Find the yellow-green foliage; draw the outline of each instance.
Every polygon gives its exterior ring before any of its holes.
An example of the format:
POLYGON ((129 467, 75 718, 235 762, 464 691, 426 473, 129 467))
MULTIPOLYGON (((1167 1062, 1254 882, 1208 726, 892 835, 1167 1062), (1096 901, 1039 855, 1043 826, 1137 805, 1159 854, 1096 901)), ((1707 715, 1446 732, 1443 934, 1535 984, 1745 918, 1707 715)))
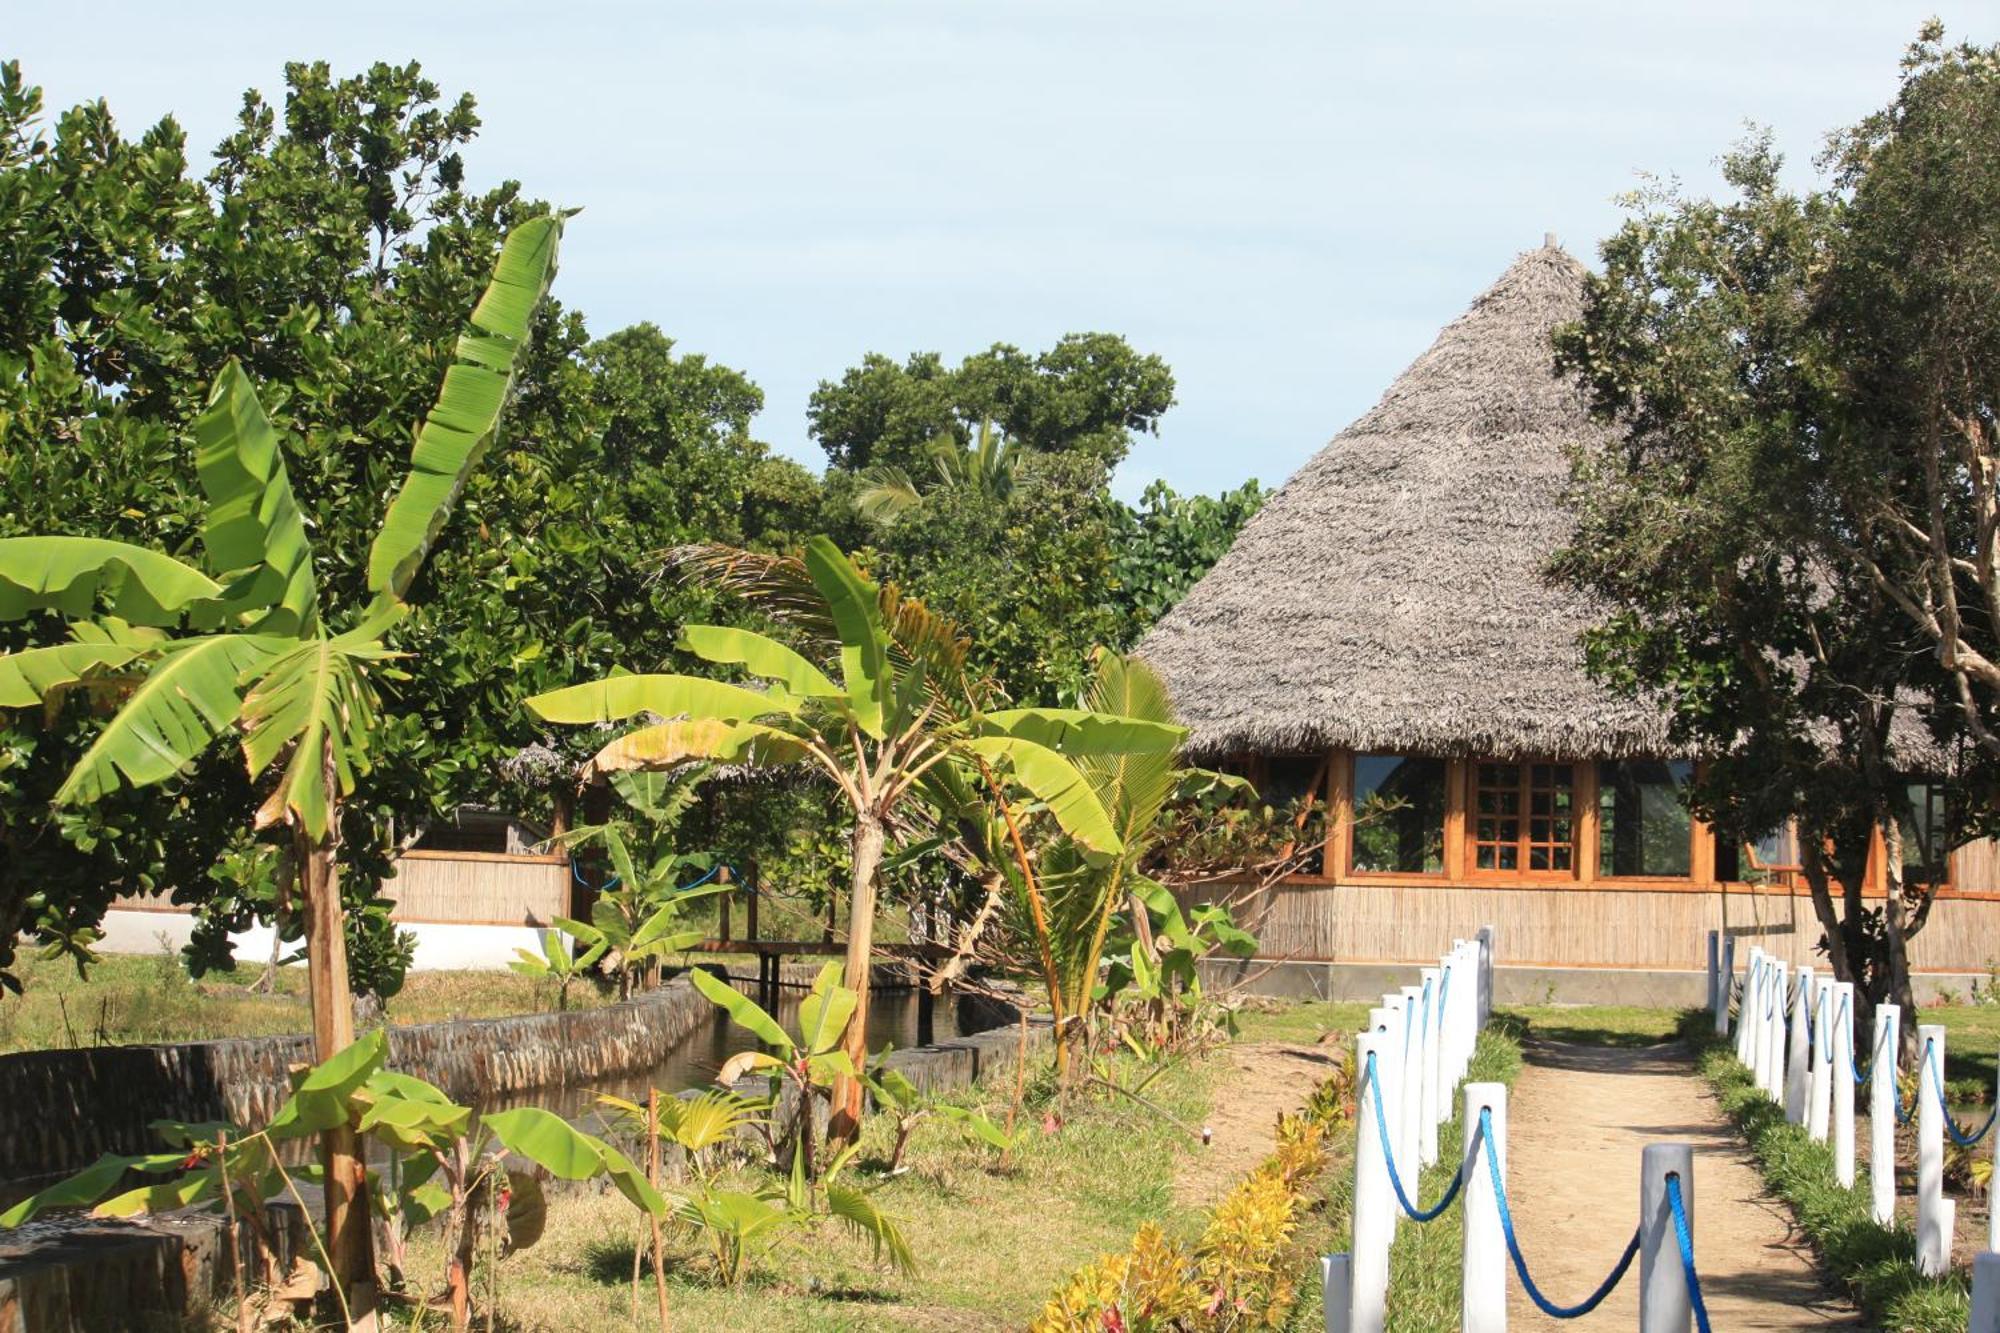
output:
POLYGON ((1217 1333, 1283 1327, 1298 1298, 1296 1275, 1303 1267, 1292 1240, 1328 1160, 1321 1125, 1295 1115, 1280 1121, 1277 1150, 1217 1204, 1198 1242, 1191 1247, 1172 1242, 1154 1223, 1142 1224, 1128 1252, 1106 1255, 1075 1273, 1032 1325, 1033 1333, 1217 1333))

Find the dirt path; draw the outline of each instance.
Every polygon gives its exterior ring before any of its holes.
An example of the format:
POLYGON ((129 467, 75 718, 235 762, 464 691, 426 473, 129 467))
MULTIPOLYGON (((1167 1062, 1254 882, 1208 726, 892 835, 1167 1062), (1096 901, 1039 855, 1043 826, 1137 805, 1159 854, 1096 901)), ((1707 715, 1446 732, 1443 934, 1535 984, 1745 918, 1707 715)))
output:
MULTIPOLYGON (((1508 1152, 1509 1201, 1529 1270, 1546 1296, 1562 1305, 1582 1300, 1608 1272, 1637 1222, 1640 1150, 1647 1141, 1681 1140, 1695 1145, 1694 1216, 1695 1246, 1706 1302, 1717 1330, 1861 1329, 1853 1309, 1829 1293, 1818 1278, 1809 1246, 1794 1233, 1787 1207, 1766 1195, 1751 1156, 1678 1045, 1633 1051, 1535 1042, 1509 1099, 1508 1152)), ((1637 1326, 1637 1260, 1632 1272, 1600 1309, 1581 1323, 1606 1329, 1637 1326)), ((1541 1314, 1510 1281, 1510 1328, 1549 1329, 1567 1326, 1541 1314)))
POLYGON ((1302 1107, 1313 1088, 1332 1071, 1341 1054, 1340 1048, 1273 1042, 1233 1045, 1226 1050, 1231 1067, 1223 1077, 1207 1126, 1211 1132, 1211 1145, 1205 1149, 1196 1149, 1184 1159, 1174 1183, 1176 1200, 1186 1206, 1209 1206, 1273 1152, 1278 1119, 1302 1107))

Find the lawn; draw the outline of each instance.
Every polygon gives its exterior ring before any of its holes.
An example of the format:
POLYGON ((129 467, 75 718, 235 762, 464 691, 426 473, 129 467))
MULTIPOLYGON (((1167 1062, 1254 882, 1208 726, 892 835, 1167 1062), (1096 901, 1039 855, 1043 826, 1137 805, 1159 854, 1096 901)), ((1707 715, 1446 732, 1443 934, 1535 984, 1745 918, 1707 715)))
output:
MULTIPOLYGON (((26 955, 15 967, 25 986, 21 996, 0 994, 0 1053, 22 1050, 291 1034, 311 1031, 303 965, 280 968, 272 995, 250 991, 264 969, 251 965, 193 980, 175 954, 164 951, 157 955, 106 956, 81 977, 68 960, 42 961, 26 955)), ((530 977, 499 971, 413 972, 387 1007, 389 1022, 399 1025, 534 1012, 555 1007, 553 994, 530 977)), ((615 1001, 615 988, 572 985, 568 1003, 574 1008, 615 1001)))

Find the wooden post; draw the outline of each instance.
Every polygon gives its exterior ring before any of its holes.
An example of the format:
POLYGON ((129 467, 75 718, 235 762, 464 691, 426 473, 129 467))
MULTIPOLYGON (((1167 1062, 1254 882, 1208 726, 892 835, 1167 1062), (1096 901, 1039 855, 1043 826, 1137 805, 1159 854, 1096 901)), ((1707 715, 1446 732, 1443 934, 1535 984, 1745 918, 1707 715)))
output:
POLYGON ((748 941, 760 940, 759 925, 759 902, 761 894, 761 878, 757 861, 753 859, 747 862, 744 882, 747 894, 746 909, 746 929, 748 941))

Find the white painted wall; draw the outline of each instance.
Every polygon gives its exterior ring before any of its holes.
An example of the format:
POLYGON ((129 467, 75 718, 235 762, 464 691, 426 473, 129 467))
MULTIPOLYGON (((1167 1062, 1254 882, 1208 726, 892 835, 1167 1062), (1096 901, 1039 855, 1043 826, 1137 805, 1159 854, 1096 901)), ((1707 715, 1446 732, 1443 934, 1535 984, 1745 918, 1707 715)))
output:
MULTIPOLYGON (((519 948, 541 956, 540 931, 534 927, 437 923, 397 923, 417 937, 412 970, 496 970, 504 967, 519 948)), ((104 918, 102 939, 95 948, 108 954, 153 954, 178 951, 191 938, 193 917, 182 912, 111 909, 104 918)), ((258 927, 231 936, 239 965, 255 966, 270 958, 273 932, 267 927, 258 927)))

